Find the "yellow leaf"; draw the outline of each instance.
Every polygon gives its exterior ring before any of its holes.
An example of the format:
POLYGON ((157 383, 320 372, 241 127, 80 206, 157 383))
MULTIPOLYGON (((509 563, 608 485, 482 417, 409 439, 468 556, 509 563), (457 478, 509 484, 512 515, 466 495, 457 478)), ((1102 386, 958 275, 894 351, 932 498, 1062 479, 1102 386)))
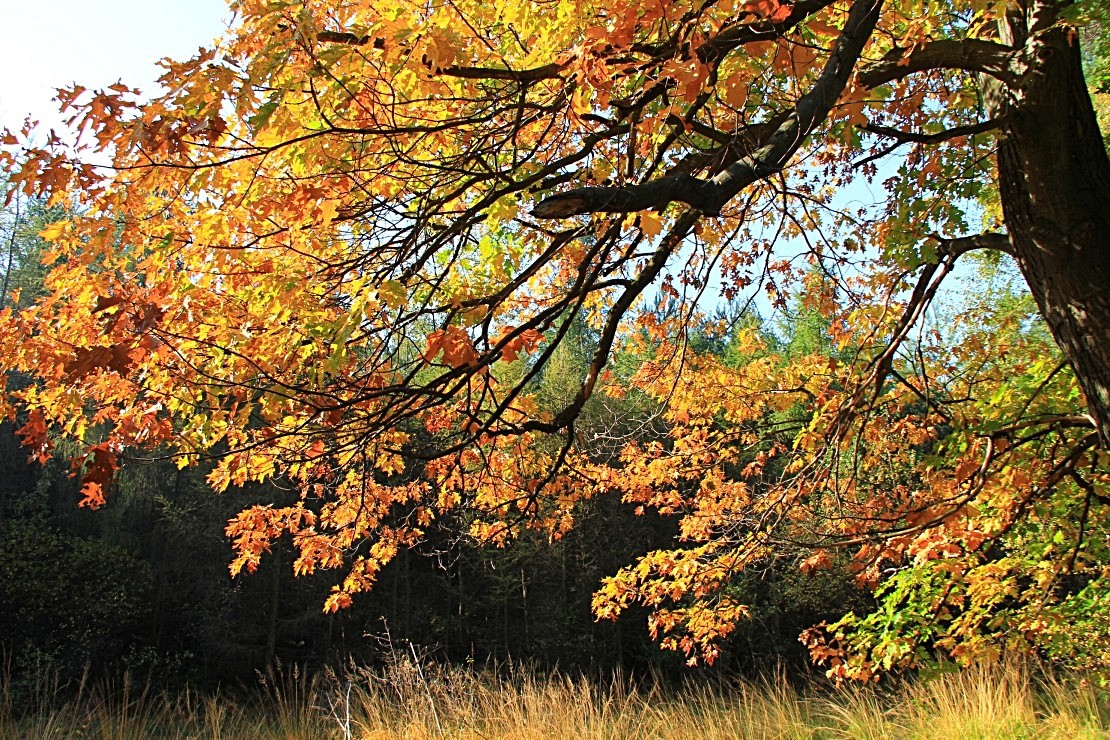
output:
POLYGON ((62 235, 70 223, 68 220, 61 220, 51 224, 39 232, 38 236, 47 241, 53 241, 62 235))
POLYGON ((388 306, 395 309, 406 305, 408 298, 407 290, 401 282, 394 280, 387 280, 380 287, 378 293, 380 299, 388 306))
POLYGON ((661 233, 663 225, 661 219, 658 215, 651 213, 642 213, 639 219, 639 228, 644 234, 650 237, 654 237, 661 233))
POLYGON ((319 205, 320 220, 321 224, 326 225, 331 223, 336 217, 339 201, 331 199, 321 201, 319 205))
POLYGON ((512 219, 517 216, 519 209, 519 204, 514 196, 509 196, 500 199, 489 208, 488 212, 488 220, 491 225, 496 225, 512 219))
POLYGON ((733 75, 726 83, 721 98, 725 103, 734 108, 738 109, 743 107, 748 97, 748 88, 746 83, 741 79, 739 75, 733 75))

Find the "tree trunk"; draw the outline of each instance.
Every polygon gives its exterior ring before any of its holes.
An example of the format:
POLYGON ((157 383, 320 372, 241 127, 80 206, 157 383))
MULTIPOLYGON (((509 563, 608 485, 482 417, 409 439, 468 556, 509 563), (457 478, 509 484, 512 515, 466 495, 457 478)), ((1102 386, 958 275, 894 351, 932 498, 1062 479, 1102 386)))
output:
POLYGON ((280 611, 281 584, 282 574, 282 543, 280 539, 275 541, 273 548, 272 577, 264 662, 267 669, 273 668, 275 664, 280 611))
POLYGON ((1018 86, 998 91, 1000 112, 1007 116, 999 151, 999 180, 1004 217, 1018 264, 1053 335, 1069 361, 1084 392, 1103 448, 1110 448, 1110 164, 1082 72, 1078 40, 1065 29, 1056 27, 1032 35, 1024 44, 1023 69, 1018 86))

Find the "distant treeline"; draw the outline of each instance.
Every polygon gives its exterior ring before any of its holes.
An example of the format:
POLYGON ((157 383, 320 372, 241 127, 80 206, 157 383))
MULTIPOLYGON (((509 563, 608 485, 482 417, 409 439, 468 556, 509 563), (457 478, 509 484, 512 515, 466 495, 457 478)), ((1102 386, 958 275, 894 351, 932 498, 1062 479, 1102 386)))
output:
MULTIPOLYGON (((230 579, 226 567, 233 553, 222 532, 228 519, 241 509, 249 490, 215 496, 204 484, 202 470, 177 468, 167 461, 128 464, 106 506, 96 512, 77 508, 78 492, 66 461, 57 458, 44 466, 28 462, 8 422, 0 428, 0 647, 13 678, 38 676, 46 669, 72 679, 86 670, 148 672, 165 681, 215 682, 250 676, 277 661, 317 666, 348 661, 372 662, 389 650, 408 646, 454 662, 524 661, 576 671, 606 672, 615 668, 680 675, 683 660, 652 645, 641 618, 596 622, 590 611, 591 594, 602 578, 651 548, 665 545, 674 534, 673 521, 654 515, 637 515, 619 501, 602 498, 585 504, 576 527, 557 542, 535 533, 504 549, 478 548, 444 526, 432 531, 418 552, 404 552, 384 570, 375 591, 334 616, 320 610, 336 576, 327 572, 295 578, 287 545, 275 549, 255 574, 230 579)), ((757 669, 776 663, 800 665, 805 659, 798 632, 823 618, 836 616, 861 597, 842 578, 771 571, 738 584, 754 605, 752 620, 732 639, 717 669, 757 669)))

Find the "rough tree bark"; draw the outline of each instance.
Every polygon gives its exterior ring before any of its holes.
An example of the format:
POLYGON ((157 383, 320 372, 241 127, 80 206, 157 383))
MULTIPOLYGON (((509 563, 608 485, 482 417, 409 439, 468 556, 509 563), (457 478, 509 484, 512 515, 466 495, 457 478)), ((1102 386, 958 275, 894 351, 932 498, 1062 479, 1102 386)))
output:
POLYGON ((1014 66, 1025 67, 1014 85, 1003 90, 998 102, 1006 114, 998 156, 1001 201, 1014 255, 1045 320, 1072 367, 1086 396, 1103 448, 1110 448, 1110 164, 1081 68, 1079 45, 1073 33, 1057 25, 1042 29, 1018 28, 1015 37, 1028 36, 1014 66))

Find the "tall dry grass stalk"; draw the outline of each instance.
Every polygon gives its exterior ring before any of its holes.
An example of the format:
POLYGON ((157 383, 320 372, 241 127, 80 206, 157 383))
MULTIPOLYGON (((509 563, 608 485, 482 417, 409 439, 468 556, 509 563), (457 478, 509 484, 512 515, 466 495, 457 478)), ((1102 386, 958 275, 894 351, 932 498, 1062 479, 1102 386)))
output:
POLYGON ((1070 677, 1033 678, 1023 667, 1012 665, 967 669, 885 687, 795 687, 781 675, 728 686, 691 685, 678 691, 617 676, 604 683, 561 675, 546 675, 514 667, 500 672, 445 667, 402 654, 375 670, 352 667, 340 673, 312 677, 299 670, 276 670, 261 678, 252 700, 184 691, 173 694, 124 681, 92 684, 85 680, 65 694, 45 676, 37 685, 42 695, 17 705, 6 673, 0 673, 0 738, 84 737, 89 738, 271 738, 275 739, 360 738, 574 738, 626 740, 669 738, 684 740, 803 738, 1110 738, 1110 709, 1094 688, 1070 677))

